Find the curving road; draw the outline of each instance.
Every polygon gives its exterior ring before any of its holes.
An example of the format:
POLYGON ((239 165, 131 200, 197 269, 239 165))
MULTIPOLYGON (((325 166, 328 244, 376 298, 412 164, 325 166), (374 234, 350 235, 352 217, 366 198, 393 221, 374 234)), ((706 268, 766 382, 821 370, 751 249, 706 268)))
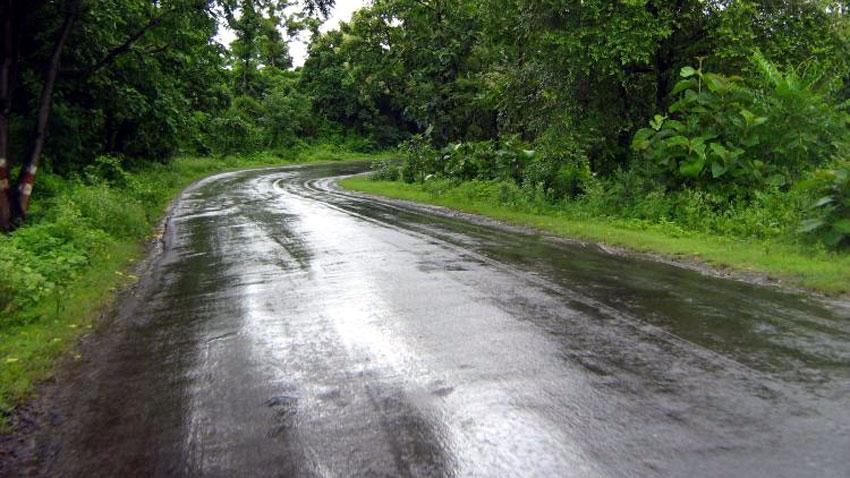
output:
POLYGON ((53 420, 38 436, 38 458, 28 464, 30 473, 69 476, 692 476, 849 476, 850 467, 850 309, 843 305, 704 275, 687 270, 523 232, 431 208, 337 191, 332 178, 365 170, 364 163, 339 164, 247 171, 218 175, 195 184, 181 196, 169 221, 163 248, 109 330, 97 338, 97 354, 75 369, 54 405, 53 420))

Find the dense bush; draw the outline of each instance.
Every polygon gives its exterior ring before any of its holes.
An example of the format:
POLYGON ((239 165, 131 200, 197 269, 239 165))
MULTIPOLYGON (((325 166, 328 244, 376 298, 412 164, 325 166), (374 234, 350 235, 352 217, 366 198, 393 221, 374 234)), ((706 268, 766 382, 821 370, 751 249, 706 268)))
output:
POLYGON ((690 188, 679 191, 668 191, 648 179, 630 172, 622 172, 613 177, 588 183, 586 193, 575 200, 562 203, 561 208, 574 216, 589 218, 609 217, 637 221, 641 223, 665 225, 673 233, 689 231, 717 234, 729 237, 766 239, 771 238, 790 239, 801 219, 808 197, 807 193, 798 190, 787 192, 775 187, 755 192, 751 198, 730 200, 726 195, 690 188))
POLYGON ((499 141, 470 142, 451 144, 439 149, 434 149, 424 135, 417 135, 402 144, 401 148, 407 159, 401 169, 401 177, 408 182, 423 181, 428 175, 459 180, 510 180, 518 183, 522 181, 527 165, 536 158, 536 153, 526 144, 514 137, 510 137, 499 141))
POLYGON ((258 121, 264 114, 263 105, 251 96, 240 96, 235 98, 229 108, 214 118, 211 122, 207 131, 207 139, 205 143, 211 146, 214 151, 225 154, 232 153, 239 151, 245 152, 256 151, 263 147, 265 140, 264 132, 258 121))
POLYGON ((538 150, 523 172, 520 183, 527 189, 533 190, 537 194, 549 199, 557 201, 566 198, 574 198, 584 193, 587 182, 591 180, 592 174, 588 157, 588 149, 582 140, 569 133, 559 134, 551 131, 538 141, 538 150))
POLYGON ((753 60, 762 76, 746 82, 741 77, 720 75, 689 67, 681 69, 682 81, 676 84, 671 93, 678 99, 670 105, 668 115, 656 115, 649 127, 639 130, 633 140, 633 148, 649 160, 648 166, 657 167, 669 186, 676 188, 690 186, 713 191, 733 197, 748 197, 767 186, 784 186, 798 179, 803 172, 822 164, 847 145, 848 137, 848 115, 828 101, 819 81, 821 76, 803 68, 781 72, 758 53, 753 60))
POLYGON ((446 146, 439 151, 438 169, 434 172, 447 177, 465 180, 473 179, 490 180, 499 179, 519 182, 529 161, 536 155, 528 146, 512 137, 498 142, 492 141, 459 143, 446 146))
POLYGON ((438 149, 431 146, 426 135, 416 136, 403 145, 407 158, 400 171, 390 164, 380 164, 377 178, 425 183, 427 190, 474 181, 476 194, 484 191, 508 204, 537 211, 556 209, 578 217, 609 217, 649 224, 662 224, 675 234, 692 231, 744 238, 784 238, 792 241, 801 222, 806 232, 815 232, 830 245, 846 244, 850 229, 846 202, 847 168, 818 172, 812 180, 793 188, 794 184, 848 146, 848 116, 829 95, 832 90, 812 69, 801 68, 781 72, 757 53, 751 61, 759 76, 747 79, 711 73, 688 67, 681 69, 682 80, 673 87, 668 115, 657 115, 647 128, 640 130, 631 141, 636 154, 629 164, 601 177, 592 172, 592 141, 563 128, 551 128, 532 145, 511 137, 498 141, 457 143, 438 149), (820 199, 804 224, 805 211, 814 194, 820 199))
POLYGON ((833 247, 850 246, 850 163, 844 162, 831 169, 816 171, 810 180, 803 184, 803 188, 812 192, 817 199, 808 207, 809 217, 801 224, 800 231, 804 233, 816 234, 828 245, 833 247))
POLYGON ((372 179, 378 181, 398 181, 401 177, 401 168, 393 164, 391 161, 381 160, 373 163, 371 166, 373 173, 371 176, 372 179))
MULTIPOLYGON (((85 217, 82 209, 95 212, 101 204, 87 204, 88 198, 72 199, 70 193, 60 195, 51 200, 50 213, 36 224, 21 229, 13 235, 0 237, 0 309, 5 317, 11 317, 13 313, 36 303, 51 295, 61 293, 61 285, 69 282, 89 261, 91 255, 109 245, 111 239, 107 232, 90 226, 95 219, 85 217)), ((122 220, 120 213, 107 219, 122 220)), ((79 191, 83 186, 73 188, 79 191)), ((2 326, 11 325, 4 322, 2 326)))
POLYGON ((420 182, 430 175, 436 174, 442 169, 437 152, 432 148, 428 140, 422 135, 415 135, 408 140, 402 143, 399 148, 404 155, 405 160, 401 170, 401 179, 409 183, 420 182))
POLYGON ((49 297, 61 295, 63 285, 69 283, 91 260, 94 255, 104 252, 117 240, 144 236, 150 228, 151 222, 142 203, 145 193, 134 178, 124 170, 119 159, 114 157, 99 157, 92 165, 86 168, 84 177, 68 179, 46 174, 37 186, 42 199, 32 211, 32 223, 10 235, 0 236, 0 309, 5 317, 17 316, 20 321, 32 319, 15 313, 49 297))

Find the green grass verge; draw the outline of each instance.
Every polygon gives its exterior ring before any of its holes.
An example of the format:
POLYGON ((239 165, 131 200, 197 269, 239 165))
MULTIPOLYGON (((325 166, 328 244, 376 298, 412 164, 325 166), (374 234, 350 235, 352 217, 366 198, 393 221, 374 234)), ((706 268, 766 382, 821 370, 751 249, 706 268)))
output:
POLYGON ((807 250, 803 247, 771 241, 745 240, 699 233, 670 232, 660 225, 636 224, 611 218, 602 218, 589 220, 572 218, 556 211, 537 213, 499 204, 498 198, 483 197, 468 194, 470 190, 461 187, 429 191, 423 185, 386 181, 376 181, 360 176, 340 181, 341 186, 348 189, 388 197, 438 205, 548 232, 556 235, 617 246, 640 252, 656 253, 676 259, 692 259, 717 267, 726 267, 741 271, 761 273, 789 284, 832 295, 850 293, 850 255, 807 250))
POLYGON ((4 362, 0 366, 0 405, 4 415, 0 421, 0 428, 6 428, 6 417, 17 404, 30 396, 35 383, 50 376, 56 356, 71 350, 79 335, 90 330, 96 317, 109 303, 116 288, 129 282, 133 277, 122 271, 141 256, 142 249, 137 242, 114 243, 110 253, 94 257, 88 267, 63 292, 61 300, 53 298, 43 301, 31 308, 29 312, 39 316, 41 320, 5 329, 0 336, 0 356, 4 362))
POLYGON ((165 165, 150 165, 140 170, 126 173, 132 185, 91 185, 47 175, 41 177, 43 191, 35 191, 30 223, 9 236, 0 238, 0 272, 25 268, 30 275, 0 277, 0 421, 0 429, 8 427, 8 418, 14 408, 32 396, 36 384, 52 375, 58 357, 71 353, 78 358, 75 347, 81 335, 92 328, 96 319, 110 304, 116 289, 135 280, 127 271, 144 253, 143 244, 152 237, 153 227, 162 216, 169 202, 183 189, 195 180, 215 173, 255 167, 344 160, 388 158, 389 154, 367 154, 344 151, 324 144, 315 147, 274 154, 266 153, 217 158, 197 157, 178 158, 165 165), (72 256, 81 266, 60 269, 72 256), (68 254, 45 255, 44 250, 61 250, 67 246, 68 254))

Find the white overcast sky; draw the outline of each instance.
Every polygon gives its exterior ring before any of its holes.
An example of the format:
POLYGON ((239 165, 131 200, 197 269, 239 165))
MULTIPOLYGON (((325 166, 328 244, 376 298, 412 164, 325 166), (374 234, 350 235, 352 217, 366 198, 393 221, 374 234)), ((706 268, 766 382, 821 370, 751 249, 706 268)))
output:
MULTIPOLYGON (((336 5, 327 21, 321 26, 321 31, 328 31, 337 28, 340 22, 346 22, 350 19, 354 11, 367 5, 370 0, 336 0, 336 5)), ((302 66, 307 55, 307 45, 309 41, 309 35, 305 32, 301 37, 290 43, 290 53, 293 58, 294 66, 302 66)), ((234 38, 234 33, 228 29, 222 27, 218 37, 221 42, 228 45, 234 38)))

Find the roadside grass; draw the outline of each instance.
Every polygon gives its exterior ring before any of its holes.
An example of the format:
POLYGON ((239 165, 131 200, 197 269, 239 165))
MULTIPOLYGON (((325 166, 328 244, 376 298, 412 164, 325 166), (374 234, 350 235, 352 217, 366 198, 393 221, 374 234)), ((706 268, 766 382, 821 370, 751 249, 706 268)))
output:
POLYGON ((342 187, 356 191, 393 198, 438 205, 548 232, 560 236, 612 245, 639 252, 659 254, 681 260, 695 260, 712 266, 762 274, 779 281, 830 295, 838 295, 850 292, 850 255, 809 249, 796 245, 770 240, 751 239, 747 240, 668 228, 663 225, 643 223, 613 218, 577 218, 557 209, 534 211, 501 203, 498 194, 464 186, 428 189, 421 184, 410 184, 393 181, 377 181, 361 175, 340 181, 342 187))
POLYGON ((69 180, 43 173, 37 182, 29 222, 9 236, 0 236, 0 430, 8 428, 8 418, 17 406, 32 397, 36 384, 51 377, 58 357, 72 355, 79 359, 75 347, 80 336, 91 329, 99 315, 108 309, 117 289, 136 280, 127 270, 144 255, 144 244, 150 239, 168 204, 183 189, 197 179, 216 173, 247 168, 345 160, 390 158, 392 153, 358 153, 323 144, 293 150, 221 157, 180 157, 166 164, 149 164, 135 171, 109 172, 110 180, 88 179, 69 180))

